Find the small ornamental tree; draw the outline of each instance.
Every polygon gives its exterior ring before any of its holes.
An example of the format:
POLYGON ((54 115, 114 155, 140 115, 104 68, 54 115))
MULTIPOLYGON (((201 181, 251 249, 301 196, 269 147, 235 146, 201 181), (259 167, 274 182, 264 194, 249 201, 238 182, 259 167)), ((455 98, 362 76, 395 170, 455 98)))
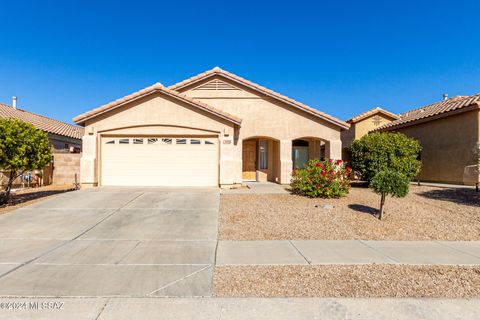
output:
POLYGON ((421 146, 418 141, 401 133, 391 132, 380 133, 375 132, 364 136, 358 140, 354 140, 349 150, 352 168, 361 175, 362 179, 366 181, 371 181, 377 172, 390 169, 403 174, 409 179, 413 179, 419 172, 421 167, 421 162, 419 159, 419 154, 421 150, 421 146))
POLYGON ((38 169, 42 169, 52 161, 52 153, 47 136, 43 131, 28 123, 13 119, 0 119, 0 170, 9 173, 8 181, 3 191, 0 192, 0 206, 9 202, 10 192, 14 180, 26 171, 38 169))
POLYGON ((350 185, 349 175, 352 169, 346 166, 346 164, 341 160, 336 160, 320 161, 316 159, 308 161, 304 169, 295 170, 291 182, 292 192, 310 197, 338 198, 348 193, 350 185))
POLYGON ((374 192, 381 195, 380 209, 378 217, 381 221, 384 213, 384 208, 386 195, 389 195, 393 197, 405 197, 408 193, 409 189, 409 185, 410 179, 403 174, 389 169, 378 172, 370 182, 370 186, 374 192))

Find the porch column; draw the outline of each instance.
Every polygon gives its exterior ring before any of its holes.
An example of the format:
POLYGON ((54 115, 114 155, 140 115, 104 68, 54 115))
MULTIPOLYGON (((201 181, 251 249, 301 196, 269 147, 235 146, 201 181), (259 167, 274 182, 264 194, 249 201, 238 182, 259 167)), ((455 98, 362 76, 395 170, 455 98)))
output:
POLYGON ((321 141, 318 139, 311 139, 309 143, 309 159, 320 159, 321 155, 321 141))
POLYGON ((98 185, 97 176, 96 160, 97 160, 96 154, 97 144, 97 135, 86 135, 82 137, 82 155, 80 161, 80 182, 82 187, 86 188, 93 187, 98 185))
POLYGON ((292 140, 280 140, 279 144, 280 166, 280 184, 289 184, 291 180, 293 164, 292 159, 292 140))
POLYGON ((326 159, 342 159, 342 144, 341 140, 331 140, 325 142, 325 155, 326 159))

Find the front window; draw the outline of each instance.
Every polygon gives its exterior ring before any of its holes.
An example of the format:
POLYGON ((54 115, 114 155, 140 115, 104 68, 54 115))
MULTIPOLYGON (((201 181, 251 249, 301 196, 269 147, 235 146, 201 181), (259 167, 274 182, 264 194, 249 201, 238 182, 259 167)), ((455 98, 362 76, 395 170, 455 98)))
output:
POLYGON ((260 140, 259 145, 259 155, 260 169, 268 169, 268 141, 264 140, 260 140))
POLYGON ((304 169, 305 166, 308 161, 309 157, 308 152, 308 147, 298 146, 292 148, 292 157, 294 169, 304 169))

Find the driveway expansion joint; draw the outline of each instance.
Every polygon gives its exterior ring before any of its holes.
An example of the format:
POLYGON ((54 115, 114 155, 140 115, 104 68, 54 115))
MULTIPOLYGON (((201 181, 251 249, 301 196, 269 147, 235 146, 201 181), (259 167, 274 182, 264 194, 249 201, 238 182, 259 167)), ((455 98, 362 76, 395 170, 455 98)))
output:
POLYGON ((155 293, 159 291, 169 287, 180 282, 184 281, 184 280, 196 275, 197 274, 203 271, 209 269, 207 268, 212 268, 212 265, 208 265, 191 273, 179 279, 177 279, 155 290, 147 294, 147 296, 151 296, 155 293))
MULTIPOLYGON (((151 191, 142 187, 141 191, 127 192, 81 191, 64 195, 8 216, 8 223, 15 232, 6 229, 0 235, 0 241, 5 241, 4 251, 15 244, 21 251, 0 257, 0 297, 43 297, 56 298, 65 297, 142 298, 148 293, 153 297, 211 297, 213 268, 217 243, 219 199, 218 190, 191 193, 188 189, 175 192, 151 191), (36 238, 53 241, 43 243, 36 238), (11 264, 7 261, 16 261, 11 264)), ((102 301, 90 319, 104 318, 106 314, 98 312, 103 305, 107 312, 110 306, 102 301)))

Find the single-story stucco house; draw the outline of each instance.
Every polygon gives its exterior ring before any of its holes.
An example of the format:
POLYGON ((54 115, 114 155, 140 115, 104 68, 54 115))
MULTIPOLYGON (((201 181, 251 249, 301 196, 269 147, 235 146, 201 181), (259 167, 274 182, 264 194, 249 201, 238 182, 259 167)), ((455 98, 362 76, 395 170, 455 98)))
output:
POLYGON ((4 103, 0 103, 0 118, 8 118, 17 119, 31 124, 45 132, 54 151, 54 152, 67 151, 71 151, 80 152, 82 147, 82 141, 81 139, 84 134, 84 129, 80 127, 40 115, 21 109, 17 107, 17 101, 16 97, 13 97, 13 101, 11 106, 4 103))
POLYGON ((444 100, 400 114, 400 118, 374 129, 381 132, 390 131, 401 132, 418 140, 422 146, 421 156, 422 166, 418 179, 422 181, 461 184, 474 184, 480 178, 479 169, 479 158, 478 149, 480 142, 480 93, 472 96, 461 96, 450 98, 445 95, 444 100))
POLYGON ((75 117, 74 122, 85 127, 81 165, 81 183, 83 187, 106 185, 125 186, 230 186, 239 184, 246 180, 269 181, 285 184, 290 183, 292 170, 303 166, 309 158, 327 158, 340 159, 342 155, 341 132, 349 128, 350 124, 217 67, 208 71, 168 87, 158 83, 75 117))
MULTIPOLYGON (((84 128, 40 115, 21 109, 17 107, 17 100, 14 96, 11 106, 4 103, 0 103, 0 118, 6 118, 17 119, 31 124, 46 133, 54 155, 54 162, 42 170, 35 171, 32 175, 32 181, 31 185, 41 185, 73 183, 75 172, 78 177, 79 167, 78 160, 82 147, 82 141, 81 139, 84 134, 84 128)), ((0 185, 4 185, 8 179, 8 172, 0 172, 0 185)), ((22 184, 21 178, 14 180, 14 186, 18 186, 22 184)))

